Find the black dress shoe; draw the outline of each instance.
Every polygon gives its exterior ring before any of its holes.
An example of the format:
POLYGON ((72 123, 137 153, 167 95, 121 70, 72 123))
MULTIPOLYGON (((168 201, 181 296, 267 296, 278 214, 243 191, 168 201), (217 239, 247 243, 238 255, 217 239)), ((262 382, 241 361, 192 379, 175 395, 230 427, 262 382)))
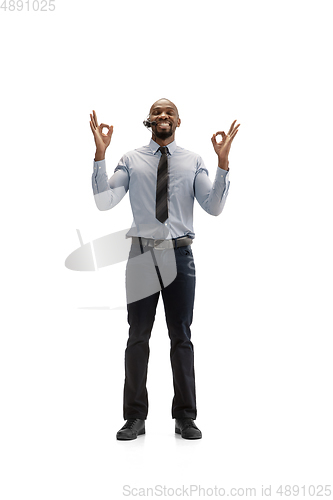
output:
POLYGON ((127 421, 122 428, 118 431, 116 436, 117 440, 131 440, 136 439, 138 435, 146 434, 145 433, 145 420, 138 419, 132 418, 133 419, 128 419, 127 421))
POLYGON ((175 431, 177 434, 181 434, 181 437, 185 439, 198 439, 202 438, 202 434, 194 422, 193 419, 189 418, 184 418, 180 419, 176 419, 175 422, 175 431))

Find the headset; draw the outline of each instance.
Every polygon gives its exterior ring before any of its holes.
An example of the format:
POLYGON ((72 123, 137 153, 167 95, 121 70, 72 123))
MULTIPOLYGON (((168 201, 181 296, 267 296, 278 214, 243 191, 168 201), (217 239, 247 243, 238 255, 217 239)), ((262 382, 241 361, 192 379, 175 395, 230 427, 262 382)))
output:
POLYGON ((150 121, 149 118, 149 114, 147 118, 147 119, 143 121, 144 126, 148 128, 148 129, 151 128, 152 125, 156 125, 158 123, 155 121, 150 121))

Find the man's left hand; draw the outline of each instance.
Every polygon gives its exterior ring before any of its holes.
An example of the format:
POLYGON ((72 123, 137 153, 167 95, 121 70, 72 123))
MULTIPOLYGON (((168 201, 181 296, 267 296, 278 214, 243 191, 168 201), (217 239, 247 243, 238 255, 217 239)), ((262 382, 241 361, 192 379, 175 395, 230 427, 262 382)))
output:
POLYGON ((228 157, 231 145, 234 138, 238 131, 239 124, 235 126, 236 121, 235 119, 226 135, 224 131, 219 131, 213 135, 211 139, 213 144, 214 149, 218 156, 219 160, 219 167, 225 170, 229 170, 228 167, 228 157), (222 136, 222 142, 217 142, 216 138, 217 134, 222 136))

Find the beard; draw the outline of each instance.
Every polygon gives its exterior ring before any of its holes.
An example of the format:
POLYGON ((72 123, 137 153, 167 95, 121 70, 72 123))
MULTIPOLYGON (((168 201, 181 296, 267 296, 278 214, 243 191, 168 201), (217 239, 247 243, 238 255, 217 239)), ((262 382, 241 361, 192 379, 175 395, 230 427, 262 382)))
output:
POLYGON ((169 129, 169 130, 162 131, 158 131, 157 128, 157 126, 155 126, 155 130, 153 132, 156 137, 163 140, 168 138, 172 136, 173 134, 173 130, 171 125, 169 129))

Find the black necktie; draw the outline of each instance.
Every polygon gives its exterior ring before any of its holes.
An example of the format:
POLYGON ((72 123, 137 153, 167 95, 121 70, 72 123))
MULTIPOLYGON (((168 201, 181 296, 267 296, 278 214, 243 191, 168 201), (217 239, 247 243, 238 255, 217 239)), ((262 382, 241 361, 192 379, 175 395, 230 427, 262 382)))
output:
POLYGON ((168 187, 168 149, 165 145, 164 147, 160 146, 159 150, 162 154, 159 162, 157 175, 156 196, 156 217, 160 222, 164 223, 168 217, 168 205, 167 201, 168 187))

